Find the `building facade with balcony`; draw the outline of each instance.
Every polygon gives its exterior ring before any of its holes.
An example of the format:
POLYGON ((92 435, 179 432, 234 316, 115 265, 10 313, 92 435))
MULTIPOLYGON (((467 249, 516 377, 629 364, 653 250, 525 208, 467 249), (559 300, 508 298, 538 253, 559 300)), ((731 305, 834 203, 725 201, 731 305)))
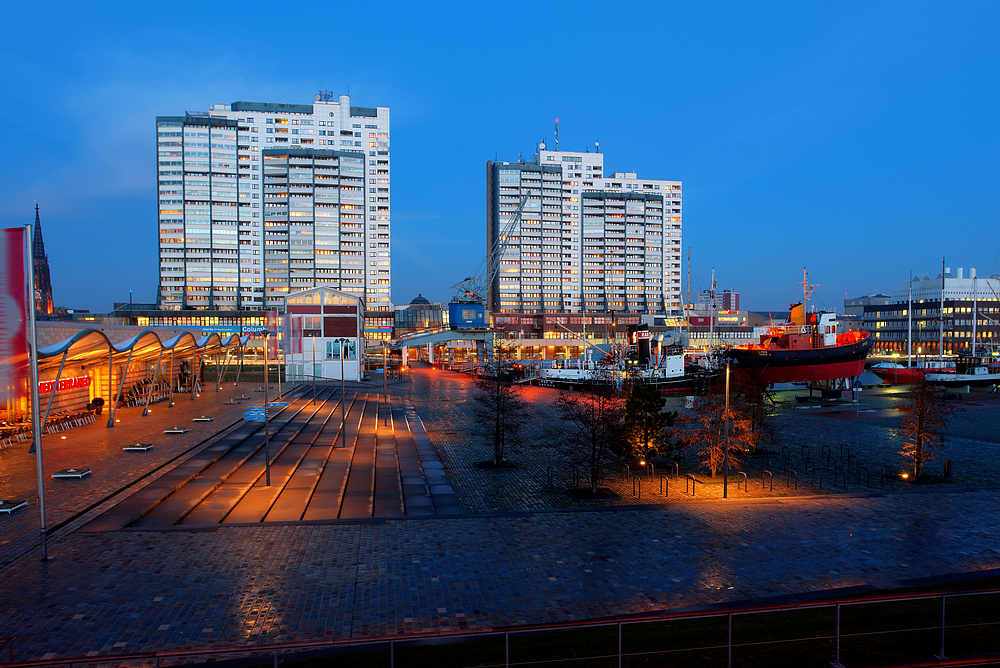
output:
POLYGON ((372 311, 390 311, 390 180, 389 109, 351 106, 350 96, 323 93, 311 104, 237 102, 212 105, 209 112, 188 112, 181 116, 158 116, 156 120, 158 161, 159 307, 168 310, 264 310, 282 307, 289 292, 324 285, 360 297, 372 311))
POLYGON ((541 143, 531 161, 487 163, 487 234, 488 274, 498 276, 488 290, 487 306, 494 313, 582 312, 588 311, 681 314, 681 267, 682 193, 680 181, 641 179, 633 172, 617 172, 604 176, 604 155, 598 152, 549 151, 541 143), (500 238, 524 200, 520 221, 511 230, 504 249, 500 238))

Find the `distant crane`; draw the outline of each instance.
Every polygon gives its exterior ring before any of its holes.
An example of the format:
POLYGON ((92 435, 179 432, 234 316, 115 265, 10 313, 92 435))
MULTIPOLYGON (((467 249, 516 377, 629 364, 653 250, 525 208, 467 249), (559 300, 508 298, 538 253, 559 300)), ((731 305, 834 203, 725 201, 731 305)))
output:
POLYGON ((489 252, 476 268, 472 275, 451 287, 458 292, 452 302, 454 304, 485 304, 487 297, 487 292, 498 275, 503 255, 509 244, 514 231, 521 221, 522 214, 530 195, 525 195, 511 217, 503 227, 492 244, 489 252), (494 265, 490 268, 490 258, 495 258, 494 265))

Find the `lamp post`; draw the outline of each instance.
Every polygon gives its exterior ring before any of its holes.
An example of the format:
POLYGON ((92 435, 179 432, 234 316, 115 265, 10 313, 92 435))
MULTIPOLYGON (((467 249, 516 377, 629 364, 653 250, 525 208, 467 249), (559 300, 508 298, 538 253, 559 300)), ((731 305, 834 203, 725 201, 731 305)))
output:
POLYGON ((346 344, 349 340, 343 337, 335 339, 340 345, 340 354, 342 371, 341 376, 341 390, 342 426, 341 430, 343 447, 347 447, 346 438, 346 423, 345 368, 346 344))
POLYGON ((388 344, 384 339, 382 342, 383 352, 383 399, 386 405, 386 412, 384 416, 384 426, 388 426, 388 412, 389 408, 387 396, 387 356, 388 344))
POLYGON ((728 498, 728 477, 729 455, 729 435, 730 429, 729 398, 730 366, 728 361, 726 365, 725 388, 725 417, 726 421, 725 442, 723 473, 723 498, 728 498))
POLYGON ((265 478, 266 486, 270 487, 270 474, 269 437, 268 410, 269 399, 268 394, 269 371, 268 366, 268 338, 269 332, 265 329, 264 334, 264 421, 265 445, 265 478))

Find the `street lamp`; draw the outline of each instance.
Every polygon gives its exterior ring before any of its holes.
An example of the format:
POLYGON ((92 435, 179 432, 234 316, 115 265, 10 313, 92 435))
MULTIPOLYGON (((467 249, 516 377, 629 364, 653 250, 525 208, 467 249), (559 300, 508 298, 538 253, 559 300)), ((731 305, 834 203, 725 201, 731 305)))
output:
POLYGON ((345 368, 346 344, 350 341, 347 338, 341 337, 336 339, 340 346, 340 354, 342 370, 341 377, 341 386, 342 427, 341 431, 342 437, 343 447, 347 448, 346 437, 346 421, 345 368))
POLYGON ((265 460, 265 483, 268 488, 270 485, 270 472, 269 438, 268 405, 269 401, 268 394, 269 373, 268 364, 268 337, 270 332, 266 330, 263 332, 264 338, 264 408, 265 460))
POLYGON ((383 399, 385 403, 386 413, 384 416, 384 426, 388 426, 388 417, 389 405, 387 395, 387 358, 388 342, 382 339, 383 355, 383 399))
POLYGON ((726 366, 725 387, 725 408, 726 422, 725 445, 723 472, 723 498, 728 498, 728 477, 729 455, 729 440, 730 426, 729 403, 730 364, 727 362, 726 366))

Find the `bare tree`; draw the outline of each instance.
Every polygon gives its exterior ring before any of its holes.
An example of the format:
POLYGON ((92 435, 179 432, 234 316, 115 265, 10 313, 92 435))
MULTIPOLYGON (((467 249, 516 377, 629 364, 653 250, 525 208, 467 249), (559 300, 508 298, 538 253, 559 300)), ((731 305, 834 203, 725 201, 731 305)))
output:
MULTIPOLYGON (((703 464, 707 466, 713 478, 722 468, 726 451, 726 399, 722 382, 717 379, 707 387, 706 392, 695 399, 692 412, 683 417, 685 442, 696 450, 703 464)), ((729 409, 729 452, 730 466, 738 465, 745 450, 752 446, 752 440, 749 421, 746 415, 737 410, 731 401, 729 409)))
POLYGON ((731 408, 734 404, 737 410, 747 421, 748 436, 751 447, 759 447, 762 441, 774 442, 778 438, 778 433, 773 423, 773 408, 775 396, 766 373, 766 365, 761 358, 751 358, 733 368, 731 394, 731 408))
POLYGON ((902 416, 900 423, 900 431, 904 440, 899 454, 912 462, 914 479, 918 482, 925 463, 936 458, 937 452, 943 444, 943 430, 955 407, 945 401, 941 388, 931 385, 924 377, 920 382, 912 386, 909 402, 898 406, 902 416))
POLYGON ((486 374, 475 381, 477 392, 473 393, 474 411, 477 422, 484 430, 493 444, 493 465, 499 467, 504 465, 507 451, 520 445, 522 427, 524 423, 525 402, 522 397, 522 387, 514 383, 511 371, 510 348, 495 346, 494 351, 494 359, 486 374))
POLYGON ((623 435, 624 398, 611 385, 602 385, 590 392, 575 394, 563 393, 555 402, 565 429, 563 436, 567 444, 583 455, 589 473, 591 493, 597 494, 602 467, 607 460, 620 451, 623 435))

